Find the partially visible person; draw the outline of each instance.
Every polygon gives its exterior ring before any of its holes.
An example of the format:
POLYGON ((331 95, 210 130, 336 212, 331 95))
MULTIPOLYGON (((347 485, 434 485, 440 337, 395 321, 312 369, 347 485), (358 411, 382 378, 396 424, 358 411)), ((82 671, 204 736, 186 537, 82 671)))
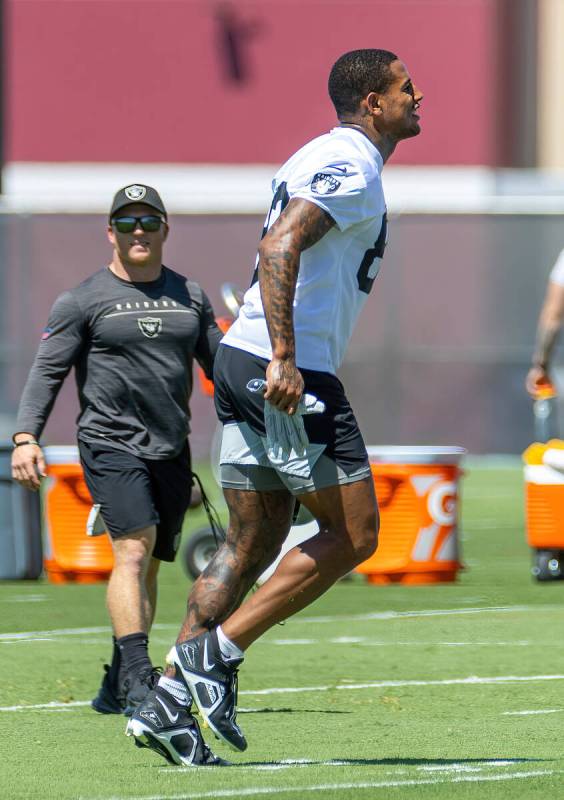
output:
POLYGON ((214 734, 237 750, 244 751, 248 743, 236 720, 237 672, 246 651, 266 630, 308 606, 376 549, 379 524, 378 510, 366 448, 352 409, 337 375, 358 317, 377 277, 387 240, 386 206, 381 181, 382 169, 400 142, 420 134, 418 110, 423 97, 398 56, 386 50, 368 49, 346 53, 332 66, 328 90, 339 120, 337 127, 301 147, 280 169, 273 180, 273 197, 260 244, 258 263, 238 317, 220 345, 214 367, 215 404, 223 429, 221 456, 221 481, 229 513, 228 537, 192 588, 176 645, 169 651, 167 671, 130 719, 126 730, 139 745, 153 748, 173 763, 204 764, 211 763, 191 708, 193 701, 214 734), (319 533, 285 554, 272 575, 249 598, 243 599, 258 576, 276 557, 290 528, 296 499, 309 510, 319 524, 319 533))
POLYGON ((527 375, 526 382, 526 389, 532 397, 537 397, 539 391, 542 387, 551 385, 550 368, 551 360, 554 349, 564 318, 564 250, 562 250, 558 257, 550 274, 543 304, 540 312, 537 329, 536 344, 532 360, 532 365, 527 375))
POLYGON ((157 680, 149 655, 148 637, 156 609, 158 572, 161 561, 173 561, 179 546, 183 520, 191 498, 192 475, 189 442, 192 369, 194 357, 210 379, 221 333, 215 322, 212 306, 199 285, 162 264, 163 248, 169 232, 167 213, 159 193, 149 185, 133 184, 117 191, 110 209, 107 236, 113 250, 110 263, 76 287, 60 295, 54 303, 20 402, 12 461, 12 477, 30 490, 38 490, 46 469, 39 440, 63 381, 74 366, 80 406, 77 439, 86 482, 112 541, 114 565, 107 588, 107 605, 114 633, 112 658, 92 707, 100 713, 131 713, 157 680))

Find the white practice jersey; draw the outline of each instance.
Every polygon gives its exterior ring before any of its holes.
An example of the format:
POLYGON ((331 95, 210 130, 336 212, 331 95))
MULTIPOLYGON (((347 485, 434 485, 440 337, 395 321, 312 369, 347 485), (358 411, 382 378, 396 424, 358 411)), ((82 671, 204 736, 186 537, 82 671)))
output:
MULTIPOLYGON (((316 244, 301 254, 293 307, 297 367, 334 373, 341 364, 358 316, 367 298, 379 269, 387 238, 386 210, 381 181, 382 157, 370 140, 357 128, 338 127, 305 145, 283 165, 273 180, 273 201, 266 219, 263 236, 292 198, 303 198, 324 209, 334 220, 335 226, 316 244)), ((272 353, 259 287, 257 269, 247 292, 238 318, 224 337, 223 342, 270 360, 272 353)))
POLYGON ((550 281, 560 285, 564 285, 564 250, 562 250, 559 255, 552 269, 551 273, 549 277, 550 281))

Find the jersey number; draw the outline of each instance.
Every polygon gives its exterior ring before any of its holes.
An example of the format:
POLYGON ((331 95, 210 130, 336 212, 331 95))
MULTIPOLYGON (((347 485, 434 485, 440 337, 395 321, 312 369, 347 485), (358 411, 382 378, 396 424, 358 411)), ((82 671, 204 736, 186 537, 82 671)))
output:
MULTIPOLYGON (((282 181, 279 185, 275 193, 268 213, 264 225, 261 236, 261 241, 272 225, 284 210, 288 204, 290 199, 287 189, 287 183, 282 181)), ((258 254, 251 283, 252 287, 258 280, 258 254)))
POLYGON ((358 287, 360 291, 369 294, 380 268, 387 240, 387 216, 384 214, 379 236, 373 247, 368 249, 365 253, 357 273, 358 287))

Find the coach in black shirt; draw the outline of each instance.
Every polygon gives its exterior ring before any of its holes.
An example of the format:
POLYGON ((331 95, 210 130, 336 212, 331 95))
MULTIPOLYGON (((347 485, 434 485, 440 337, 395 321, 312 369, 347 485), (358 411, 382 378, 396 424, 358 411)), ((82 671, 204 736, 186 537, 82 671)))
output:
POLYGON ((190 453, 188 443, 193 357, 211 378, 214 356, 221 337, 210 303, 200 287, 162 264, 162 250, 169 231, 166 210, 156 189, 136 183, 116 193, 109 215, 108 238, 113 247, 112 263, 55 300, 22 396, 14 439, 12 470, 14 480, 35 491, 46 470, 39 439, 63 381, 74 365, 79 398, 78 441, 86 482, 112 539, 115 565, 107 589, 107 603, 114 631, 113 657, 92 707, 101 713, 131 713, 154 683, 155 675, 148 654, 148 634, 155 614, 157 574, 160 562, 174 560, 191 491, 190 453))

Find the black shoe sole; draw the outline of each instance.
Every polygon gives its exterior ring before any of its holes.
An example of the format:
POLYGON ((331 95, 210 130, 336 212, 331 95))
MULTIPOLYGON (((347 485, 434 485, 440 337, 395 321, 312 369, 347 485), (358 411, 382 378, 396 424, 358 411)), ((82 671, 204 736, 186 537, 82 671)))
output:
MULTIPOLYGON (((133 736, 136 748, 147 748, 152 750, 164 757, 167 762, 174 766, 186 766, 184 762, 177 757, 175 758, 172 754, 162 742, 147 729, 137 735, 132 732, 128 734, 126 729, 127 735, 133 736)), ((195 764, 189 765, 194 767, 219 766, 232 766, 231 762, 220 758, 217 758, 215 763, 207 764, 195 764)))
POLYGON ((91 702, 92 709, 101 714, 120 714, 124 713, 124 707, 116 698, 102 687, 96 697, 91 702))
POLYGON ((182 762, 174 760, 170 753, 162 743, 154 736, 150 732, 146 731, 143 735, 143 739, 134 737, 136 747, 141 748, 148 748, 153 750, 165 758, 167 762, 175 766, 182 765, 182 762))
POLYGON ((185 764, 177 754, 173 746, 169 743, 170 748, 156 736, 142 723, 143 727, 135 732, 133 726, 138 721, 128 722, 126 729, 126 735, 134 737, 136 747, 143 748, 148 748, 156 752, 166 759, 167 762, 175 766, 184 766, 185 764))
POLYGON ((120 715, 125 713, 121 706, 111 705, 107 705, 99 701, 97 698, 91 701, 91 708, 98 713, 108 715, 114 714, 115 715, 120 715))

